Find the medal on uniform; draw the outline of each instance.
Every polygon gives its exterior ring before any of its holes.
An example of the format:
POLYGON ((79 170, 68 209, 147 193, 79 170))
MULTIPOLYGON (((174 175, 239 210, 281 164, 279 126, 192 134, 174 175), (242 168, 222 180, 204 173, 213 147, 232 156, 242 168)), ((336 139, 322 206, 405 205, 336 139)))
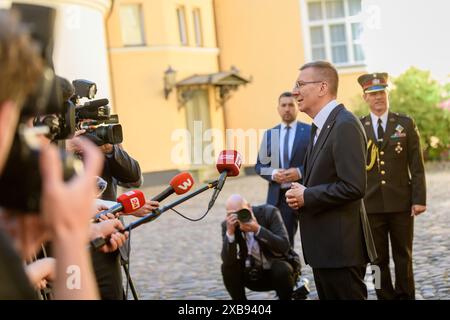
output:
POLYGON ((397 142, 397 147, 396 145, 395 151, 398 153, 396 154, 400 154, 401 153, 403 149, 400 142, 397 142))
POLYGON ((390 137, 393 139, 398 139, 396 138, 406 137, 406 133, 403 132, 404 128, 405 127, 403 127, 399 124, 398 124, 395 129, 395 134, 390 137))

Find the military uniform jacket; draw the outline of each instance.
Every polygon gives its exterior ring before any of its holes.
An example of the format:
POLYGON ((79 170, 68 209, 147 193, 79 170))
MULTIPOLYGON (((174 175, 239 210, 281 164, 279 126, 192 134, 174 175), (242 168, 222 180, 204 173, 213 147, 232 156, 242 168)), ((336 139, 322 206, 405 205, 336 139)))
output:
POLYGON ((367 213, 408 212, 413 204, 426 205, 426 187, 423 157, 420 142, 419 133, 413 119, 405 115, 389 112, 386 128, 381 146, 378 146, 370 115, 360 118, 366 133, 368 141, 367 166, 367 188, 364 200, 367 213))

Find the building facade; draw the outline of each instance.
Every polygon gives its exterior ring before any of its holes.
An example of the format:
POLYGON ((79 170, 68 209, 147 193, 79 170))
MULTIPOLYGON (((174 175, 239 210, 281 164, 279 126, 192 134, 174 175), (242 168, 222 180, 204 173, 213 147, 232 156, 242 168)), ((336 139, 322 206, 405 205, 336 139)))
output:
MULTIPOLYGON (((353 98, 360 92, 356 78, 365 71, 364 54, 360 41, 361 25, 361 0, 76 0, 63 0, 45 1, 37 0, 30 3, 56 6, 59 12, 56 35, 55 64, 58 73, 70 79, 83 78, 97 82, 99 89, 98 98, 108 97, 124 128, 124 148, 141 163, 142 170, 148 175, 147 184, 181 170, 195 170, 201 179, 215 174, 214 161, 223 148, 236 148, 244 154, 244 165, 250 167, 254 164, 262 130, 276 125, 279 120, 276 107, 279 94, 292 89, 300 66, 309 61, 323 58, 337 64, 340 75, 340 86, 338 100, 351 108, 353 98), (233 133, 240 130, 249 136, 256 132, 257 143, 247 143, 243 146, 236 146, 231 139, 225 139, 227 130, 233 133)), ((302 120, 311 121, 306 115, 300 115, 302 120)))

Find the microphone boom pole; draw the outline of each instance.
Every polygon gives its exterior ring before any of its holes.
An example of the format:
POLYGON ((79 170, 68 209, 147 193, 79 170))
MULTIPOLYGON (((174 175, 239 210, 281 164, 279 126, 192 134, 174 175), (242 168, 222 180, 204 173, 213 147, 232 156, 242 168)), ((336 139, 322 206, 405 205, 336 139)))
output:
POLYGON ((143 224, 154 220, 160 216, 163 213, 194 197, 203 192, 216 187, 219 181, 220 180, 214 180, 203 187, 177 200, 159 209, 154 210, 153 212, 142 218, 129 224, 123 232, 130 231, 135 228, 143 224))

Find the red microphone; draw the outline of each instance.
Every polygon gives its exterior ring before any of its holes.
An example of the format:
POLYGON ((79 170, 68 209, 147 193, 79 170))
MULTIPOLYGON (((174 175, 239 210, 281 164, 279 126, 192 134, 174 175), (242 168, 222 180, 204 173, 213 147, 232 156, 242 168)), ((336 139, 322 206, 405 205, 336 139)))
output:
POLYGON ((182 172, 171 179, 167 188, 157 195, 150 200, 159 202, 165 199, 172 194, 175 193, 178 195, 184 194, 190 190, 194 184, 194 179, 189 172, 182 172))
POLYGON ((101 215, 105 215, 109 213, 115 214, 118 212, 131 213, 141 208, 145 203, 145 197, 141 190, 133 190, 120 195, 117 199, 118 203, 114 205, 108 209, 100 212, 94 218, 99 219, 101 215))
POLYGON ((242 159, 240 153, 235 150, 223 150, 219 155, 216 167, 219 172, 219 173, 223 173, 225 171, 227 172, 226 176, 235 176, 239 175, 240 171, 240 168, 242 164, 242 159))
POLYGON ((216 166, 217 170, 221 173, 218 182, 208 206, 208 210, 212 208, 226 180, 227 176, 237 176, 240 172, 240 168, 242 164, 242 158, 239 152, 235 150, 223 150, 220 154, 216 166))

